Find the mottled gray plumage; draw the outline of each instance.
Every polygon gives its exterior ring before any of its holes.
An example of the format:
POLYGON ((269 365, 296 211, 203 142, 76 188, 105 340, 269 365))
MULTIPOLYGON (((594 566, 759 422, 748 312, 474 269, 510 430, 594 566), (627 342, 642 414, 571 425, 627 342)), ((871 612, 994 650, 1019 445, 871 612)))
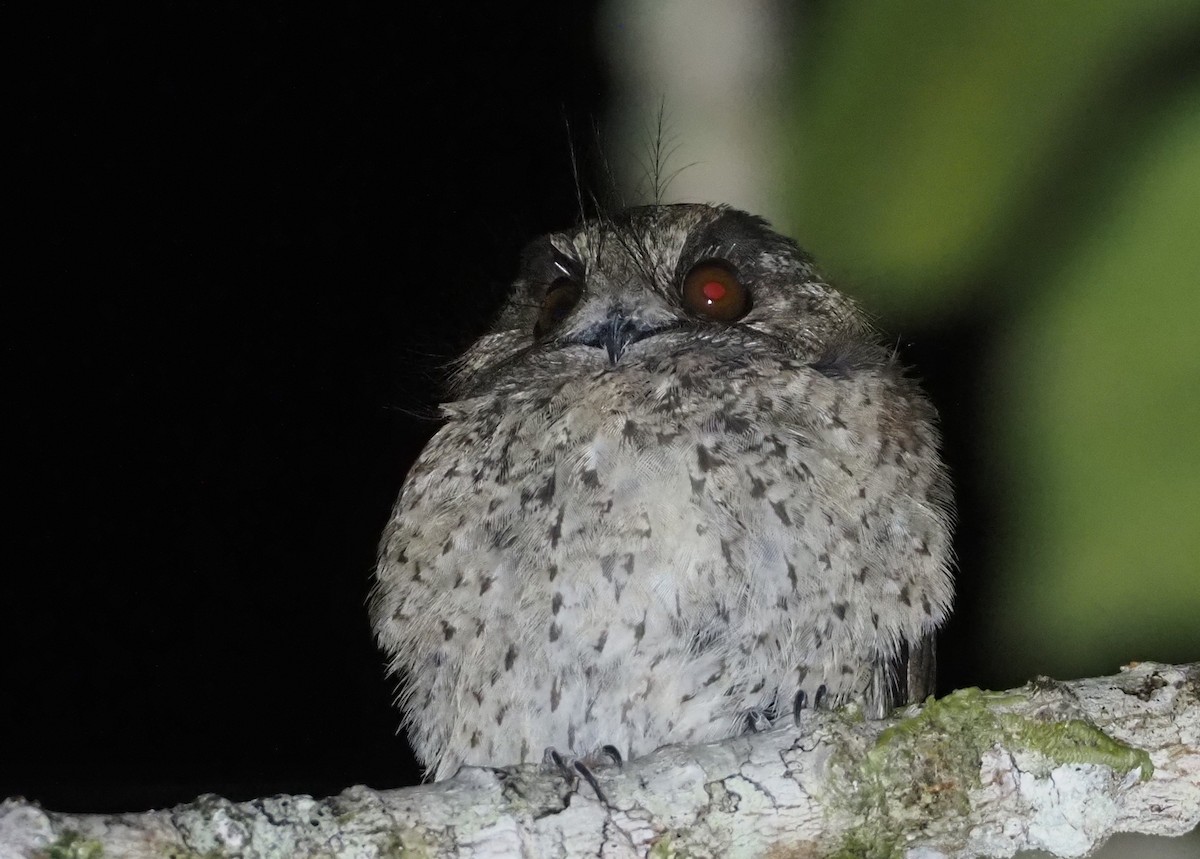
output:
POLYGON ((849 300, 821 281, 808 256, 756 218, 725 207, 681 205, 636 208, 534 241, 496 324, 462 357, 444 427, 433 437, 408 476, 382 541, 372 608, 373 626, 402 684, 400 700, 413 749, 435 778, 450 777, 459 766, 540 760, 546 747, 584 758, 609 743, 630 759, 666 744, 717 740, 791 711, 798 691, 810 702, 860 700, 871 715, 927 691, 930 637, 949 611, 951 503, 931 407, 849 300), (734 322, 716 322, 684 306, 680 284, 697 261, 721 260, 750 292, 750 310, 734 322), (579 303, 547 301, 547 290, 568 281, 579 303))

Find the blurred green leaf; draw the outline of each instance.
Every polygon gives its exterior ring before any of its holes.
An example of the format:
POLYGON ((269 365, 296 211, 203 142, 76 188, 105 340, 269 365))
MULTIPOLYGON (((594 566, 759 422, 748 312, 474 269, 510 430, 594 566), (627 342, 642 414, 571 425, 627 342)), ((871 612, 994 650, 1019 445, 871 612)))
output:
POLYGON ((1039 651, 1061 676, 1073 676, 1101 660, 1110 666, 1131 659, 1195 659, 1200 653, 1200 304, 1200 88, 1186 94, 1147 140, 1144 152, 1130 166, 1095 229, 1037 295, 997 356, 994 373, 1003 380, 1003 399, 996 413, 1019 535, 997 581, 997 635, 1014 648, 1039 651))
POLYGON ((837 282, 851 283, 869 307, 893 317, 909 318, 952 313, 966 298, 979 262, 1001 251, 1017 217, 1037 200, 1041 183, 1080 123, 1104 107, 1103 95, 1110 84, 1172 33, 1200 22, 1200 2, 1093 2, 910 2, 829 3, 812 23, 785 139, 795 145, 787 164, 798 180, 791 206, 793 222, 781 225, 799 238, 837 282))

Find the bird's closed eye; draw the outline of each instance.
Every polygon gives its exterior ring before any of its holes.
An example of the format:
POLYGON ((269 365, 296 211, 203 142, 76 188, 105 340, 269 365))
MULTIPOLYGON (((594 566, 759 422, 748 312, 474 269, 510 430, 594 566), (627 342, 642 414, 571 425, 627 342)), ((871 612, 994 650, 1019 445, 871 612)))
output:
POLYGON ((744 316, 751 309, 750 292, 739 278, 736 269, 728 262, 714 257, 697 262, 689 271, 682 284, 681 294, 684 305, 692 312, 716 321, 732 322, 744 316))
POLYGON ((582 289, 578 281, 569 277, 560 277, 550 284, 543 299, 538 317, 534 327, 534 338, 540 339, 558 327, 574 308, 582 296, 582 289))

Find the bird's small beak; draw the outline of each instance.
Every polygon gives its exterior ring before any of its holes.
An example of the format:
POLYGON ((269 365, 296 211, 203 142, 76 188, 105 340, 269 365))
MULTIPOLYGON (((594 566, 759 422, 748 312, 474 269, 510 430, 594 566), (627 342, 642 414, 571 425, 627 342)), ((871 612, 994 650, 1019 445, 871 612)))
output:
POLYGON ((650 325, 640 321, 623 310, 615 308, 610 310, 606 317, 575 337, 573 341, 597 348, 604 348, 611 365, 616 365, 626 350, 632 344, 667 329, 666 327, 650 325))
POLYGON ((601 335, 601 344, 606 350, 611 365, 616 364, 628 345, 644 336, 640 334, 639 327, 630 319, 618 313, 613 312, 606 321, 602 328, 601 335))

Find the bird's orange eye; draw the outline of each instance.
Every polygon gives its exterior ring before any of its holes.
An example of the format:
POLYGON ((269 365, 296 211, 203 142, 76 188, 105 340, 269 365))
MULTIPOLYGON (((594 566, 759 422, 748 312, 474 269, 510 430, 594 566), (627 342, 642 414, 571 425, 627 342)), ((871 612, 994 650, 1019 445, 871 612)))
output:
POLYGON ((537 321, 534 328, 534 336, 539 339, 554 329, 567 317, 577 304, 582 294, 581 286, 576 280, 566 277, 560 277, 550 284, 543 299, 537 321))
POLYGON ((750 308, 750 295, 745 286, 741 283, 733 266, 720 259, 708 259, 699 262, 691 268, 682 285, 682 296, 685 306, 693 312, 717 321, 732 322, 744 316, 750 308))

